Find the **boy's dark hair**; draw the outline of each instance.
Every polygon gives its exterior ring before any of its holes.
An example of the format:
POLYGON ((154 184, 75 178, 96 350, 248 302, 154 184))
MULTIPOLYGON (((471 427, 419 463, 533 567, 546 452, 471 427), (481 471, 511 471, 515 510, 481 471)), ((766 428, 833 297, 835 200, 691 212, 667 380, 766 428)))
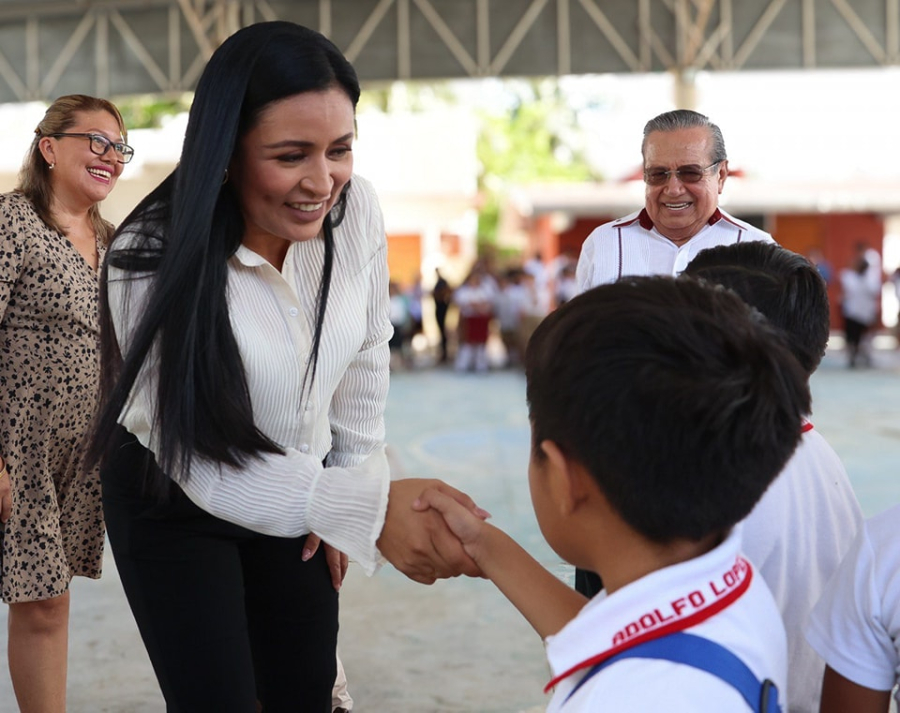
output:
POLYGON ((542 458, 541 441, 555 441, 565 454, 586 467, 620 516, 635 530, 657 543, 682 538, 697 540, 711 534, 723 533, 747 516, 793 452, 801 436, 801 419, 809 410, 810 398, 806 376, 779 334, 734 294, 687 278, 630 278, 589 290, 563 305, 543 321, 529 341, 525 363, 534 457, 542 458))
POLYGON ((789 346, 809 376, 815 371, 824 355, 829 336, 830 314, 826 283, 819 272, 806 258, 772 243, 754 241, 711 248, 701 251, 688 266, 684 274, 722 285, 734 291, 747 303, 759 311, 775 326, 784 331, 789 346))

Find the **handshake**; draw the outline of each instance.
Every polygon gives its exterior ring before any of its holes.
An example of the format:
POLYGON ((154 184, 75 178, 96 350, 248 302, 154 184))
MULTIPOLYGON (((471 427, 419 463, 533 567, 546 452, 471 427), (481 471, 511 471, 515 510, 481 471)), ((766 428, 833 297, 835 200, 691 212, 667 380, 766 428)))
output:
POLYGON ((414 581, 430 585, 436 580, 460 575, 485 576, 472 556, 472 548, 478 532, 490 514, 475 504, 471 497, 439 480, 411 478, 391 482, 385 522, 377 543, 380 552, 396 568, 414 581))

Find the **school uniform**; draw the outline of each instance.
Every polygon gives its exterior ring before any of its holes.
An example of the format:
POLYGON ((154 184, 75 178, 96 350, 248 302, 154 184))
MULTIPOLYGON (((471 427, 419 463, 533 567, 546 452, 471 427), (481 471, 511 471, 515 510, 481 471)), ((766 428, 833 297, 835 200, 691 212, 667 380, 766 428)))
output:
POLYGON ((700 251, 712 247, 750 241, 775 242, 770 235, 718 209, 713 214, 701 230, 681 246, 677 245, 658 231, 646 210, 642 209, 623 218, 604 224, 593 230, 583 244, 576 270, 576 279, 581 292, 599 285, 611 283, 624 276, 679 275, 700 251))
POLYGON ((606 596, 603 592, 588 603, 575 619, 546 641, 547 655, 554 678, 555 692, 547 710, 551 713, 664 710, 669 713, 707 711, 742 711, 748 708, 740 694, 721 678, 687 665, 659 659, 633 658, 617 661, 579 685, 592 664, 644 641, 664 638, 664 634, 680 630, 718 643, 738 657, 759 680, 769 679, 777 685, 781 699, 786 691, 787 669, 786 638, 777 607, 762 579, 740 552, 740 525, 718 547, 700 557, 656 571, 606 596))
POLYGON ((800 443, 794 454, 743 524, 743 551, 757 569, 772 592, 782 616, 787 634, 789 670, 789 693, 786 710, 792 713, 814 713, 818 711, 825 662, 805 641, 803 630, 807 617, 850 546, 863 520, 862 512, 840 459, 821 434, 807 421, 800 443))
MULTIPOLYGON (((864 522, 846 556, 810 615, 807 625, 806 636, 810 644, 833 670, 860 686, 881 691, 891 690, 900 679, 900 539, 897 528, 900 517, 900 504, 864 522)), ((894 696, 900 704, 900 690, 894 696)))

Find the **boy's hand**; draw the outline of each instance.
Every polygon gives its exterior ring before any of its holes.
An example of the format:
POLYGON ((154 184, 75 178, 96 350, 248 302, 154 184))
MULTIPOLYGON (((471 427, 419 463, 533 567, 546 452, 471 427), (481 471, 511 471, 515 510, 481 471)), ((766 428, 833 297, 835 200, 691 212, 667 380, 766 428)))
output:
POLYGON ((433 488, 428 488, 413 502, 413 509, 421 511, 431 508, 437 511, 441 514, 451 531, 461 542, 466 553, 477 562, 477 554, 479 539, 485 527, 484 520, 491 515, 480 508, 474 509, 468 508, 458 502, 453 498, 433 488))
POLYGON ((413 479, 401 479, 391 482, 385 522, 377 543, 378 550, 396 568, 415 581, 431 585, 438 578, 453 577, 463 574, 470 576, 483 576, 479 568, 467 554, 459 540, 437 510, 429 511, 428 505, 413 509, 412 504, 427 489, 434 489, 479 516, 487 516, 486 512, 477 507, 469 496, 439 480, 413 479))

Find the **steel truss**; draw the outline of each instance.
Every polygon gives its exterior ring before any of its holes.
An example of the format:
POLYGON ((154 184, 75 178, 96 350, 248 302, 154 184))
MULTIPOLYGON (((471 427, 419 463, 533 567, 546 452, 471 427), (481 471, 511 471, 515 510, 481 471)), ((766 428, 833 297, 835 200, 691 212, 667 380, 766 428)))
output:
POLYGON ((107 96, 152 92, 180 92, 192 89, 213 49, 238 27, 265 20, 286 19, 317 28, 334 39, 357 68, 363 81, 513 75, 527 76, 581 73, 674 71, 683 76, 699 70, 888 66, 900 64, 900 0, 813 0, 283 0, 108 0, 63 2, 0 0, 0 101, 40 100, 75 91, 107 96))

